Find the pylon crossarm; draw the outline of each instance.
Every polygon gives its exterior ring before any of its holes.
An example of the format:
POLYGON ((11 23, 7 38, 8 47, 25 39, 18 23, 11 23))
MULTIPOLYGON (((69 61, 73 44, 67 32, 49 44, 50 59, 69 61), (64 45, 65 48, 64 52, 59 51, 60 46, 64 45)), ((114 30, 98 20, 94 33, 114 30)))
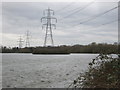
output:
POLYGON ((50 9, 50 12, 51 10, 53 15, 54 15, 54 11, 50 9))
POLYGON ((47 17, 42 17, 41 19, 41 23, 43 19, 47 19, 47 17))
POLYGON ((54 29, 56 29, 56 25, 55 24, 51 24, 52 27, 53 25, 54 29))
POLYGON ((56 21, 57 24, 57 19, 53 17, 51 17, 51 19, 55 19, 56 21))

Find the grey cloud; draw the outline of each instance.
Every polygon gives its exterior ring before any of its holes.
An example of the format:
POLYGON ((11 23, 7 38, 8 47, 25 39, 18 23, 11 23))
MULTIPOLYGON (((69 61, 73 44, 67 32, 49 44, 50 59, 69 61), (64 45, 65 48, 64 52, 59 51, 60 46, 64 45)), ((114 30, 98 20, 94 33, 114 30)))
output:
MULTIPOLYGON (((54 18, 55 16, 58 20, 58 23, 56 24, 57 28, 56 30, 53 30, 53 36, 56 43, 57 44, 75 44, 79 43, 83 44, 88 43, 95 41, 98 42, 113 42, 117 41, 116 35, 117 31, 117 23, 112 23, 108 25, 99 28, 95 28, 102 24, 113 21, 113 20, 117 19, 117 9, 102 16, 93 20, 82 25, 76 25, 78 24, 82 21, 84 21, 93 16, 103 12, 112 8, 116 6, 118 4, 116 3, 95 3, 91 5, 85 9, 81 11, 80 12, 70 16, 71 17, 63 18, 66 16, 72 13, 74 9, 79 7, 83 7, 88 3, 74 3, 64 9, 63 7, 70 4, 71 3, 65 2, 58 3, 54 2, 40 2, 38 3, 34 2, 30 3, 32 2, 27 3, 27 2, 22 3, 18 2, 13 2, 11 3, 3 3, 2 7, 3 13, 2 12, 3 19, 2 24, 3 22, 3 33, 6 34, 5 39, 3 40, 9 41, 13 39, 11 38, 7 38, 7 34, 14 34, 18 35, 23 34, 28 30, 32 33, 32 37, 35 43, 42 45, 42 44, 44 40, 45 30, 42 30, 41 25, 42 27, 42 23, 40 22, 40 18, 44 16, 43 14, 43 10, 48 8, 49 7, 54 10, 55 10, 55 13, 54 18), (98 40, 98 37, 100 38, 102 39, 98 40), (62 20, 60 22, 60 19, 64 19, 62 20), (110 38, 109 41, 108 38, 109 38, 110 38), (110 39, 113 40, 111 41, 110 40, 110 39), (103 37, 104 35, 104 39, 103 37)), ((13 41, 11 42, 15 42, 17 41, 13 41)), ((7 41, 6 44, 7 46, 7 41)))

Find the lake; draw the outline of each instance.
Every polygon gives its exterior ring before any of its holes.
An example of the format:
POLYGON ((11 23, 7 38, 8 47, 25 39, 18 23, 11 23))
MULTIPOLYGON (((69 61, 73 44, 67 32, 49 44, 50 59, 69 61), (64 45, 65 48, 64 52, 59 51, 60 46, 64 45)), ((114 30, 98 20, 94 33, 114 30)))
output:
POLYGON ((25 54, 9 53, 11 54, 6 53, 4 54, 2 54, 2 87, 5 88, 15 88, 13 87, 22 88, 67 88, 73 81, 73 80, 77 78, 80 73, 85 71, 87 69, 88 65, 89 62, 99 54, 79 54, 61 55, 39 55, 25 54))

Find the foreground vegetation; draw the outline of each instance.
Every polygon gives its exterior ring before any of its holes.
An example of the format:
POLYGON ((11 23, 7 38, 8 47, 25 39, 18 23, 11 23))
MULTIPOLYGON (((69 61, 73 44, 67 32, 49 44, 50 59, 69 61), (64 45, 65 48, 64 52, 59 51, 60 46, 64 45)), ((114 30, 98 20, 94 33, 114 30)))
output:
POLYGON ((79 45, 68 46, 64 45, 52 47, 48 46, 49 47, 30 47, 20 48, 16 47, 10 48, 9 46, 9 48, 4 46, 2 47, 1 48, 1 52, 4 53, 27 53, 42 54, 55 54, 59 53, 57 54, 61 53, 59 54, 70 53, 110 53, 108 54, 112 53, 117 54, 119 49, 118 48, 118 44, 116 43, 112 44, 102 43, 98 43, 98 44, 94 42, 88 45, 81 45, 77 44, 79 45))
POLYGON ((94 59, 93 59, 91 63, 89 63, 89 66, 88 71, 84 72, 86 73, 81 73, 79 77, 75 80, 74 81, 69 87, 80 88, 120 88, 120 75, 119 77, 120 73, 120 55, 117 56, 119 57, 112 57, 111 55, 101 54, 98 56, 94 59))

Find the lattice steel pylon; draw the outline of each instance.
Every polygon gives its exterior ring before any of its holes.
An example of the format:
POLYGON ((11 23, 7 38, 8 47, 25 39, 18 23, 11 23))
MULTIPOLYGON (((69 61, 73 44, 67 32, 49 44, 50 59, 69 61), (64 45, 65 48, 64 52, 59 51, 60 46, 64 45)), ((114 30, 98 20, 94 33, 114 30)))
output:
POLYGON ((30 47, 30 34, 29 30, 27 30, 26 35, 26 45, 24 46, 29 47, 30 47))
POLYGON ((49 8, 45 10, 44 13, 45 17, 42 17, 41 20, 42 23, 44 19, 46 22, 46 23, 42 25, 42 29, 43 29, 45 25, 46 27, 46 31, 44 43, 45 48, 47 46, 48 38, 50 38, 51 47, 52 46, 54 46, 54 44, 52 32, 53 26, 56 30, 56 26, 57 25, 53 24, 52 23, 54 19, 57 24, 57 19, 55 17, 51 17, 54 15, 54 11, 49 8))
POLYGON ((22 48, 22 43, 24 42, 21 37, 20 35, 19 39, 18 43, 19 41, 19 48, 22 48))

